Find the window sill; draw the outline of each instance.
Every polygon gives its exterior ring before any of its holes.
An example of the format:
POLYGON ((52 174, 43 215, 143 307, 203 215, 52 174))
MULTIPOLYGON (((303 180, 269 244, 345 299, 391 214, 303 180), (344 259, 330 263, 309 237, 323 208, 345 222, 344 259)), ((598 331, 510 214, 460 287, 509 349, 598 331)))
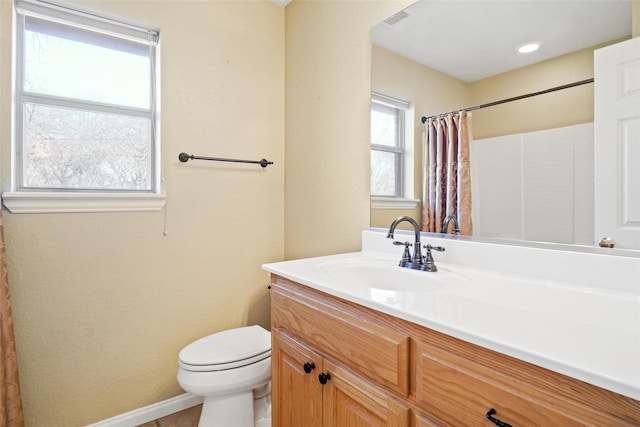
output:
POLYGON ((371 209, 413 209, 417 207, 420 201, 417 199, 395 198, 389 197, 371 196, 371 209))
POLYGON ((124 212, 147 211, 158 211, 162 209, 166 200, 166 194, 153 194, 145 193, 141 194, 99 193, 73 193, 51 192, 4 192, 2 196, 2 201, 5 207, 12 213, 58 213, 81 212, 124 212))

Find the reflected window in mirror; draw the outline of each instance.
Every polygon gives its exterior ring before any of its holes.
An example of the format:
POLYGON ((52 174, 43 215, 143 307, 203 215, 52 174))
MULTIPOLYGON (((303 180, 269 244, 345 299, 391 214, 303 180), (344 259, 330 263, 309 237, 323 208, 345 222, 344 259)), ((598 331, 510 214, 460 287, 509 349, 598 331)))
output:
POLYGON ((371 107, 371 192, 372 200, 379 200, 385 203, 391 203, 413 197, 413 121, 414 115, 412 103, 407 101, 376 93, 373 93, 371 107))

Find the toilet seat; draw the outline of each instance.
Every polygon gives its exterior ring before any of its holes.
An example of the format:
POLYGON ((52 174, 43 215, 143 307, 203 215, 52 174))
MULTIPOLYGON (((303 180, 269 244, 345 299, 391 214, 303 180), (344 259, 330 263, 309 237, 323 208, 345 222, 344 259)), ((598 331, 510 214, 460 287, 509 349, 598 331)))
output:
POLYGON ((183 369, 196 372, 205 372, 220 371, 239 368, 253 364, 271 357, 271 333, 258 326, 248 326, 219 332, 202 338, 183 348, 179 354, 179 366, 183 369))

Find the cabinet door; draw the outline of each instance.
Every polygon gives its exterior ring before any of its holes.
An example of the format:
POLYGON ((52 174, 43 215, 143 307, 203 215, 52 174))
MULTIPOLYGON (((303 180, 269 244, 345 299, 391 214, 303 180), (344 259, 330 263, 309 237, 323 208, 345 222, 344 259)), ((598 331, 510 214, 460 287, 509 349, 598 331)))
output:
POLYGON ((322 427, 322 386, 318 380, 318 374, 323 370, 322 358, 298 341, 279 329, 275 327, 272 331, 273 338, 272 353, 272 396, 273 402, 272 427, 322 427))
POLYGON ((430 419, 422 415, 416 413, 415 418, 415 427, 439 427, 439 425, 430 419))
POLYGON ((409 409, 399 402, 393 399, 361 378, 341 367, 325 359, 324 364, 324 372, 329 373, 331 377, 324 387, 324 427, 409 427, 409 409))

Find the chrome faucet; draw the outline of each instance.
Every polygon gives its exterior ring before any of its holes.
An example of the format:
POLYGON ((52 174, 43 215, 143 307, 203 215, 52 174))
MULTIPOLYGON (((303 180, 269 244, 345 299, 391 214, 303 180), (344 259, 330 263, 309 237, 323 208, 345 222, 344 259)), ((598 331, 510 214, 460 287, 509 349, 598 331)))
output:
POLYGON ((395 230, 398 225, 403 222, 408 222, 414 227, 415 239, 412 257, 408 257, 408 248, 412 244, 408 242, 403 243, 394 241, 394 245, 405 245, 405 251, 399 264, 399 266, 413 269, 424 270, 424 260, 421 251, 420 228, 416 221, 412 218, 407 216, 402 216, 395 219, 390 226, 387 236, 387 238, 393 239, 395 230))
POLYGON ((443 233, 446 234, 448 233, 449 224, 453 221, 454 226, 452 235, 453 234, 458 234, 460 233, 459 224, 456 216, 454 215, 448 215, 445 219, 443 223, 443 233))

